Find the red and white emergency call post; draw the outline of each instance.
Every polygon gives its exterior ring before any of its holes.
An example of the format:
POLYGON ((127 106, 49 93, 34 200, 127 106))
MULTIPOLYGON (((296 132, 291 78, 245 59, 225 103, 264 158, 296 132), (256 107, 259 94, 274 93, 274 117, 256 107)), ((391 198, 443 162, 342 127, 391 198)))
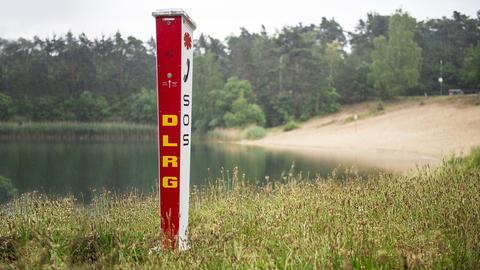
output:
POLYGON ((181 250, 187 249, 187 236, 189 201, 190 167, 191 132, 193 50, 193 31, 196 25, 182 9, 169 9, 152 12, 156 22, 157 60, 157 86, 158 136, 159 178, 160 207, 161 227, 165 241, 164 244, 170 247, 177 247, 181 250))

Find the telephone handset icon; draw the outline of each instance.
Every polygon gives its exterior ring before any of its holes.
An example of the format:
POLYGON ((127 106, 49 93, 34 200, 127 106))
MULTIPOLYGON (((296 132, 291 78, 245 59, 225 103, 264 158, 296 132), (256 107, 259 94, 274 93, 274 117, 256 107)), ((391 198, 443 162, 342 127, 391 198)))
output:
POLYGON ((187 72, 184 76, 183 79, 185 83, 188 79, 190 70, 190 59, 187 58, 187 64, 186 62, 187 66, 187 72))

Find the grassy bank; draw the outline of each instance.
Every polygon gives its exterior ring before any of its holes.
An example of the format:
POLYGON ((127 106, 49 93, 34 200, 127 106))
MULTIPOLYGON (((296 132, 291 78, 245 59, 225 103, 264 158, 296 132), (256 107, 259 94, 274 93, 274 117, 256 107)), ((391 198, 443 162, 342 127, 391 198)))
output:
POLYGON ((116 122, 108 123, 100 122, 96 123, 72 122, 26 122, 22 123, 16 122, 0 122, 0 140, 153 140, 156 135, 156 126, 150 125, 116 122))
POLYGON ((51 199, 35 194, 25 195, 1 208, 0 225, 0 268, 81 268, 113 266, 126 269, 149 268, 215 269, 238 268, 323 269, 327 268, 356 269, 428 268, 473 269, 480 267, 480 155, 478 150, 468 160, 452 159, 441 168, 420 170, 409 176, 383 175, 365 179, 353 175, 339 182, 335 175, 311 182, 303 181, 301 175, 288 175, 282 184, 270 185, 260 188, 247 185, 234 172, 232 189, 227 190, 227 185, 222 179, 208 189, 192 192, 190 231, 191 249, 185 252, 165 251, 158 250, 162 239, 159 233, 158 198, 132 195, 118 196, 107 193, 98 196, 90 206, 80 206, 73 198, 51 199))

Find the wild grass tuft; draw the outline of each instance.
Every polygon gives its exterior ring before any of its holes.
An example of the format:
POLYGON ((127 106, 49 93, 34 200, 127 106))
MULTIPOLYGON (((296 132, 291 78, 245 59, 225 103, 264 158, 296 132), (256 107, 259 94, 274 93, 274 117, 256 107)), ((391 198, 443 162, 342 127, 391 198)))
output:
POLYGON ((300 128, 300 126, 297 122, 293 120, 289 120, 285 125, 284 124, 283 131, 289 131, 300 128))
POLYGON ((368 111, 368 115, 372 116, 380 114, 384 112, 385 110, 385 104, 381 101, 378 102, 369 106, 368 111))

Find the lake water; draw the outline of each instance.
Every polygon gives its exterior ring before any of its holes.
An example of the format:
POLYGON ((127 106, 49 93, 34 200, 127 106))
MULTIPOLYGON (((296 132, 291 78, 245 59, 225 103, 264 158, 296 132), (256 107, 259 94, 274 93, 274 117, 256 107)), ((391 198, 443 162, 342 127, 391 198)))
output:
MULTIPOLYGON (((135 189, 143 193, 149 193, 155 190, 157 185, 157 152, 155 143, 140 142, 0 142, 0 174, 11 179, 20 193, 34 191, 34 190, 52 195, 64 195, 71 194, 82 197, 88 197, 92 190, 112 190, 118 192, 123 192, 135 189)), ((233 167, 238 167, 241 174, 245 174, 246 179, 255 183, 264 183, 267 175, 271 181, 281 179, 282 172, 288 172, 294 163, 294 172, 301 172, 311 178, 317 175, 325 176, 342 163, 346 168, 355 165, 355 161, 343 161, 318 154, 306 155, 290 151, 274 151, 258 147, 233 144, 222 144, 204 143, 192 145, 191 176, 191 185, 201 186, 213 181, 219 177, 222 170, 231 174, 233 167)), ((376 171, 373 167, 361 165, 359 169, 359 174, 366 174, 376 171)))

